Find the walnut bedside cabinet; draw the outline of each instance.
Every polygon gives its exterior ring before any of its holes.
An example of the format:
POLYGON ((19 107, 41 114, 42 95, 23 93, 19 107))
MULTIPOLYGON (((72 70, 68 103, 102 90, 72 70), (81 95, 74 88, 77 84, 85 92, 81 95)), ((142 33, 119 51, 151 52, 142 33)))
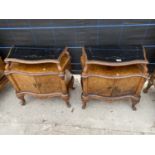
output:
POLYGON ((8 80, 4 74, 5 65, 0 56, 0 90, 2 90, 6 84, 7 84, 8 80))
POLYGON ((25 103, 24 95, 28 94, 29 95, 35 96, 41 98, 55 97, 57 96, 62 98, 66 103, 68 107, 70 107, 69 98, 69 89, 73 87, 74 79, 70 71, 71 63, 71 58, 67 48, 35 48, 15 47, 10 50, 10 51, 5 61, 6 62, 5 73, 12 84, 16 91, 16 96, 22 101, 22 105, 26 104, 25 103))
POLYGON ((81 96, 83 105, 82 107, 83 109, 86 107, 86 103, 91 99, 102 99, 111 101, 113 100, 125 98, 130 98, 132 102, 132 110, 136 110, 135 106, 140 100, 140 95, 145 81, 148 76, 147 69, 147 64, 148 62, 145 55, 145 49, 140 46, 120 46, 122 47, 114 46, 105 46, 99 48, 95 47, 89 48, 83 48, 82 51, 81 61, 83 70, 82 71, 81 84, 82 82, 82 89, 83 91, 81 96))

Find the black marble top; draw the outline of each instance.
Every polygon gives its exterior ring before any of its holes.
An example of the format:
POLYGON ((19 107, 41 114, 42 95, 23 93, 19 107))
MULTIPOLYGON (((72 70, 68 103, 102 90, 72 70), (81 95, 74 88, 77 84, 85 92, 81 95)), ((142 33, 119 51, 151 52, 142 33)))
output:
POLYGON ((101 47, 86 47, 86 51, 88 60, 102 61, 111 62, 126 62, 134 60, 145 60, 143 51, 142 46, 103 46, 101 47))
POLYGON ((15 59, 32 61, 38 60, 51 59, 58 59, 58 58, 60 54, 64 48, 41 48, 25 47, 14 47, 9 54, 7 58, 7 59, 11 58, 15 59))

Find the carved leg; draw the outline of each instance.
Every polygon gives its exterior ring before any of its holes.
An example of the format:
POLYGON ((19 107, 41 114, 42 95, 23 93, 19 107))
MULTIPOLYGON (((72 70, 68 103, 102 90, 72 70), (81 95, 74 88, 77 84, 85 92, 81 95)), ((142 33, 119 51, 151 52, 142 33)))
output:
POLYGON ((133 98, 131 99, 132 103, 132 108, 135 112, 137 110, 136 105, 137 104, 138 104, 140 100, 140 96, 138 99, 133 98))
POLYGON ((69 102, 69 96, 67 95, 63 96, 62 97, 62 98, 65 102, 68 108, 72 107, 71 106, 71 104, 69 102))
POLYGON ((153 85, 154 77, 152 73, 150 77, 150 78, 146 87, 147 88, 144 88, 143 92, 146 93, 147 93, 149 88, 153 85))
POLYGON ((17 98, 21 100, 21 105, 25 105, 26 103, 25 98, 24 100, 24 95, 20 95, 16 94, 17 98))
POLYGON ((87 96, 83 96, 83 94, 81 94, 82 105, 82 109, 85 109, 88 101, 89 100, 87 96))

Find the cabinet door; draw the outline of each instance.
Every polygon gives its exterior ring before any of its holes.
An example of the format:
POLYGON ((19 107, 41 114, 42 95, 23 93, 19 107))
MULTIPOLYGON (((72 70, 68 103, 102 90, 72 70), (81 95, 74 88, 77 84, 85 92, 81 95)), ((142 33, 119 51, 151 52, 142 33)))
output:
POLYGON ((37 86, 41 94, 48 94, 52 93, 61 92, 62 88, 61 87, 60 79, 61 81, 60 77, 53 75, 43 75, 39 76, 35 76, 37 77, 35 78, 37 83, 37 86))
POLYGON ((18 74, 13 74, 10 76, 14 79, 12 80, 15 81, 15 86, 16 84, 18 89, 19 87, 19 91, 26 92, 39 93, 39 91, 37 87, 36 80, 35 82, 35 77, 31 76, 24 75, 18 74))
MULTIPOLYGON (((88 93, 90 94, 94 94, 103 96, 107 97, 111 96, 114 83, 114 79, 107 79, 99 77, 89 77, 88 80, 88 85, 86 82, 82 84, 84 84, 84 86, 85 88, 87 84, 88 86, 88 93)), ((86 79, 85 81, 87 81, 86 79)))
POLYGON ((137 89, 141 79, 140 77, 129 77, 131 78, 117 79, 115 81, 114 87, 112 92, 112 96, 116 96, 129 95, 135 95, 137 89))

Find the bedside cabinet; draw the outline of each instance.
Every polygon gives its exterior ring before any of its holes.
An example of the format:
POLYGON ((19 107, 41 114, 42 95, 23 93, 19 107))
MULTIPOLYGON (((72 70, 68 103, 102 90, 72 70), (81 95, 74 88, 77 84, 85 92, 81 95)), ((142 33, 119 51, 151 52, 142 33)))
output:
POLYGON ((140 95, 145 81, 148 76, 147 69, 146 65, 148 62, 145 55, 145 49, 139 46, 120 46, 122 47, 114 46, 107 46, 103 47, 82 48, 82 52, 81 60, 82 66, 82 75, 81 79, 82 87, 82 91, 83 91, 81 96, 83 105, 82 107, 83 109, 86 107, 86 103, 91 99, 102 99, 111 101, 114 100, 126 98, 130 98, 132 102, 132 110, 136 110, 135 106, 140 100, 140 95))
POLYGON ((71 63, 71 58, 67 48, 28 48, 16 47, 11 49, 5 61, 6 62, 5 73, 12 84, 16 91, 16 96, 22 101, 22 105, 24 105, 25 101, 24 97, 26 94, 41 98, 55 97, 57 96, 62 98, 66 103, 68 107, 70 107, 69 98, 69 89, 73 87, 74 79, 70 71, 71 63))

